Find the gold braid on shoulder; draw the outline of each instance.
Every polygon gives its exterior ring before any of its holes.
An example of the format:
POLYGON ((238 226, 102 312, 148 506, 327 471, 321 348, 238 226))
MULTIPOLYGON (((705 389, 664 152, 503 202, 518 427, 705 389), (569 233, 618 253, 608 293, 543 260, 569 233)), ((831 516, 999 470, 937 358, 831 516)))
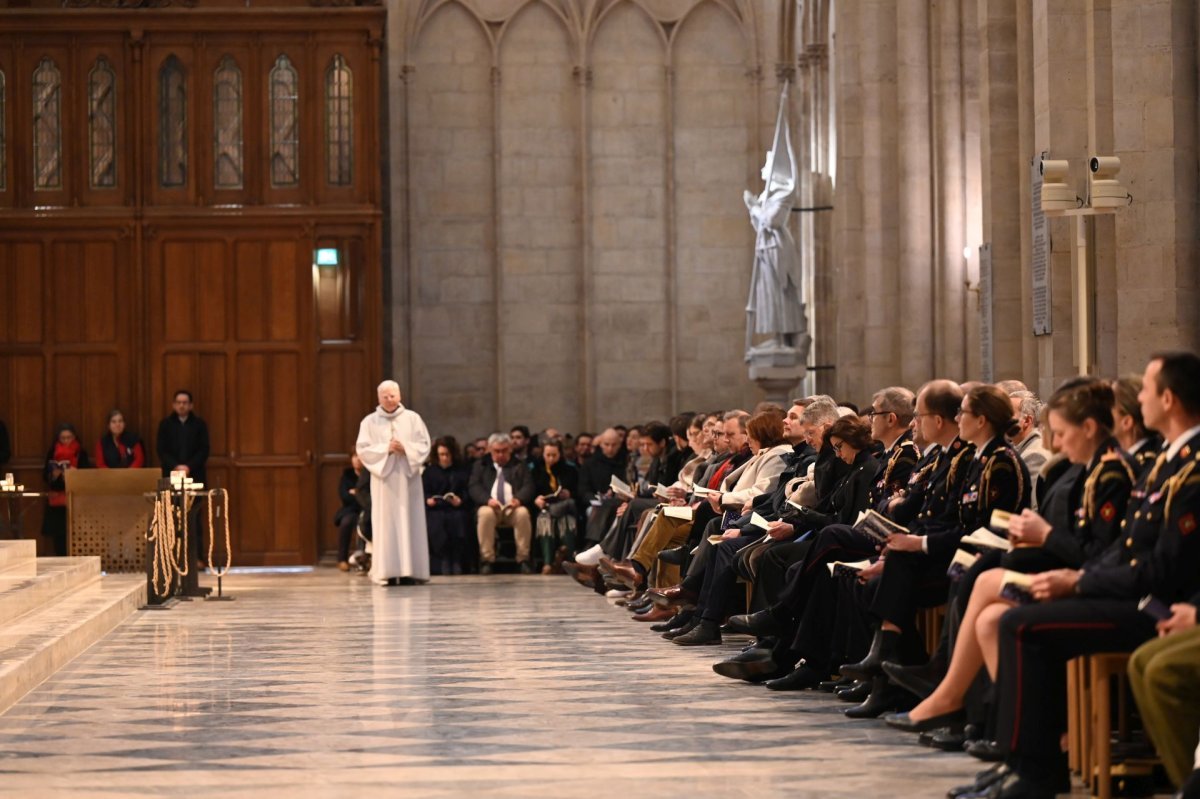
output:
POLYGON ((1129 463, 1115 451, 1111 451, 1102 457, 1088 475, 1085 481, 1083 495, 1083 507, 1086 520, 1091 523, 1095 516, 1096 491, 1101 481, 1102 474, 1109 463, 1116 462, 1121 465, 1132 486, 1136 481, 1136 477, 1129 463))
POLYGON ((1175 495, 1178 489, 1187 483, 1200 458, 1200 451, 1198 451, 1196 456, 1191 460, 1174 475, 1167 479, 1164 488, 1167 498, 1164 513, 1164 521, 1170 518, 1171 506, 1175 495))
POLYGON ((1014 458, 1019 458, 1007 447, 1001 447, 988 458, 983 470, 977 506, 982 509, 988 496, 992 471, 1002 455, 1008 455, 1007 462, 1016 474, 1018 489, 1017 500, 1024 496, 1024 473, 1018 464, 1014 462, 1014 458))

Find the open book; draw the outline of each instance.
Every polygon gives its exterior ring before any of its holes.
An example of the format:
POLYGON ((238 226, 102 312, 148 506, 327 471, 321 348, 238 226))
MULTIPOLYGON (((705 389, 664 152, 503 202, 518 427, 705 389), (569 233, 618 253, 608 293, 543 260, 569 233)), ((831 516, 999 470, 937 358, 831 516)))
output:
POLYGON ((632 500, 635 496, 630 485, 626 483, 614 475, 610 481, 610 488, 616 496, 624 500, 632 500))
POLYGON ((722 491, 710 489, 706 487, 698 485, 694 485, 692 490, 693 496, 700 498, 705 498, 710 495, 716 494, 718 495, 722 493, 722 491))
POLYGON ((654 490, 654 496, 663 499, 670 499, 670 488, 662 483, 658 483, 654 490))
POLYGON ((448 492, 441 495, 435 495, 434 499, 439 499, 448 502, 458 499, 458 496, 453 492, 448 492))
POLYGON ((561 497, 564 490, 560 487, 558 490, 544 495, 540 495, 540 498, 547 502, 553 501, 561 497))
POLYGON ((1032 581, 1032 575, 1006 570, 1002 581, 1000 592, 1001 597, 1020 604, 1027 604, 1034 601, 1031 591, 1032 581))
POLYGON ((963 537, 960 542, 976 548, 1000 550, 1006 552, 1012 552, 1013 544, 1007 539, 997 535, 982 526, 969 535, 963 537))
POLYGON ((989 527, 994 531, 1007 533, 1009 529, 1009 523, 1013 513, 999 509, 995 509, 992 513, 989 524, 989 527))
POLYGON ((872 509, 860 512, 853 527, 857 531, 872 538, 881 543, 885 543, 892 534, 906 534, 910 532, 907 528, 889 519, 872 509))
POLYGON ((960 580, 965 574, 975 563, 979 559, 980 555, 971 553, 965 550, 959 549, 955 554, 947 571, 949 578, 954 581, 960 580))
POLYGON ((832 577, 838 577, 855 576, 864 569, 871 565, 871 560, 860 560, 862 561, 848 562, 836 561, 826 564, 832 577))
POLYGON ((765 531, 769 528, 770 522, 756 512, 752 512, 750 518, 749 525, 765 531))
POLYGON ((694 511, 690 506, 684 505, 679 506, 673 505, 668 505, 663 507, 662 512, 665 517, 687 521, 692 521, 694 517, 694 511))

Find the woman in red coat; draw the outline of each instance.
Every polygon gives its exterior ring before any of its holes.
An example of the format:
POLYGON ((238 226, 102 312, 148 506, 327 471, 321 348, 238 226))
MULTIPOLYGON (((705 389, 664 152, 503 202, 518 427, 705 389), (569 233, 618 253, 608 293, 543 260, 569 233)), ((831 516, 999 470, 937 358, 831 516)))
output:
POLYGON ((127 431, 123 414, 119 409, 113 409, 108 416, 107 426, 109 432, 98 441, 94 450, 94 460, 98 468, 142 468, 145 464, 145 451, 140 438, 134 433, 127 431))
POLYGON ((45 478, 50 490, 47 507, 43 521, 43 534, 52 540, 56 556, 67 555, 67 523, 66 512, 65 473, 67 469, 86 468, 90 465, 87 453, 79 441, 75 428, 65 423, 58 426, 54 440, 47 454, 44 472, 45 478))

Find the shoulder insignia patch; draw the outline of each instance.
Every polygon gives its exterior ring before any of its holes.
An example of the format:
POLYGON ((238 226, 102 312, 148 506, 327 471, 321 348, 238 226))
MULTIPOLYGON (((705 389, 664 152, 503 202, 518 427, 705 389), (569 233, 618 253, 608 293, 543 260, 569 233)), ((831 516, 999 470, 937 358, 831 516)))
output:
POLYGON ((1100 517, 1106 522, 1111 522, 1114 518, 1116 514, 1116 510, 1113 502, 1109 501, 1102 506, 1099 512, 1100 517))
POLYGON ((1189 512, 1182 517, 1179 522, 1179 528, 1182 535, 1187 536, 1194 532, 1197 527, 1197 521, 1193 513, 1189 512))

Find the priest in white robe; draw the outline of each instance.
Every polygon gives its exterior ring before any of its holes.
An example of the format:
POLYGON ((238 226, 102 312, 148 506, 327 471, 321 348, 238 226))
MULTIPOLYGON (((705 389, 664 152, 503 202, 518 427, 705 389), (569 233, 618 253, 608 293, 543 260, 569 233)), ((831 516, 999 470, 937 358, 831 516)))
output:
POLYGON ((375 584, 385 585, 403 580, 427 581, 430 574, 424 498, 421 471, 431 449, 429 434, 421 416, 402 405, 399 385, 393 381, 385 381, 378 386, 379 407, 362 421, 356 445, 357 454, 371 476, 372 563, 370 577, 375 584))

